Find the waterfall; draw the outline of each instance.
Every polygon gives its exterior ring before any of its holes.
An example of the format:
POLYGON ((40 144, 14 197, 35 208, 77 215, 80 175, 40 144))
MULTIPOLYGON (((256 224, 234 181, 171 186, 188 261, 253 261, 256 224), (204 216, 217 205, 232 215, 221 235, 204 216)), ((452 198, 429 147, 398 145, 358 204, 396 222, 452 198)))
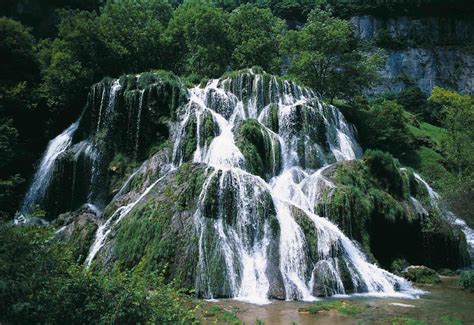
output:
POLYGON ((415 172, 414 171, 414 175, 417 181, 425 187, 428 193, 430 200, 431 206, 436 208, 441 211, 446 212, 442 214, 450 224, 460 228, 464 234, 466 238, 467 243, 469 247, 469 252, 471 259, 472 263, 472 267, 474 267, 474 230, 468 226, 466 222, 458 217, 452 212, 443 207, 440 201, 440 196, 420 175, 415 172))
MULTIPOLYGON (((247 70, 219 79, 211 80, 204 86, 187 89, 187 102, 177 109, 170 125, 170 138, 174 146, 164 162, 158 158, 150 180, 143 181, 147 164, 155 165, 153 157, 148 160, 128 178, 103 213, 96 213, 102 220, 85 262, 88 267, 109 243, 114 244, 110 238, 121 221, 155 194, 154 188, 160 186, 160 182, 172 182, 171 174, 185 163, 201 164, 206 167, 202 189, 195 203, 192 218, 199 254, 196 261, 195 288, 198 296, 209 299, 229 297, 260 304, 268 303, 271 298, 314 301, 319 296, 353 294, 367 294, 381 296, 413 297, 421 292, 411 288, 408 282, 370 263, 357 244, 349 239, 335 224, 317 215, 316 207, 325 193, 336 187, 325 175, 328 166, 339 161, 358 159, 363 152, 355 139, 355 130, 346 121, 338 109, 325 103, 311 90, 254 70, 247 70), (129 185, 135 179, 145 183, 140 187, 131 189, 129 185), (126 203, 116 207, 121 197, 126 197, 126 203)), ((127 125, 135 131, 128 144, 135 157, 146 129, 139 124, 147 122, 144 114, 153 109, 148 98, 156 92, 146 92, 146 110, 142 107, 145 91, 137 89, 121 91, 121 83, 117 80, 106 83, 108 89, 93 88, 90 134, 73 146, 78 150, 87 152, 91 160, 89 190, 86 203, 97 205, 102 208, 98 193, 103 190, 103 168, 107 163, 100 152, 106 149, 93 136, 112 137, 120 125, 127 125), (115 111, 130 106, 115 104, 118 100, 122 101, 126 91, 133 91, 135 117, 129 110, 128 123, 120 124, 115 111)), ((51 170, 55 159, 71 145, 71 135, 77 127, 77 122, 50 143, 30 192, 36 195, 46 189, 51 176, 41 170, 51 170)), ((36 199, 28 199, 28 206, 36 199)))
POLYGON ((46 150, 41 160, 38 168, 33 178, 33 180, 26 194, 21 206, 20 211, 24 214, 28 213, 31 208, 42 200, 46 194, 49 185, 52 179, 55 165, 58 159, 70 146, 72 141, 72 137, 79 124, 79 120, 77 120, 59 135, 49 142, 46 150))
POLYGON ((148 194, 159 181, 163 179, 167 175, 165 175, 160 178, 154 182, 134 201, 124 206, 118 208, 111 216, 108 220, 97 229, 96 234, 94 241, 91 246, 87 257, 84 263, 89 267, 98 252, 103 246, 108 236, 112 230, 113 225, 117 225, 143 198, 148 194))
MULTIPOLYGON (((102 172, 103 156, 102 148, 98 148, 97 137, 92 143, 89 149, 93 154, 89 156, 92 158, 92 163, 90 183, 87 200, 88 202, 103 208, 104 202, 101 202, 100 193, 103 184, 101 184, 103 176, 102 172)), ((104 93, 102 96, 99 111, 96 133, 96 138, 102 129, 108 130, 114 111, 118 94, 122 87, 119 78, 113 81, 111 86, 108 100, 104 104, 104 93), (106 105, 105 111, 103 111, 103 106, 106 105)))
MULTIPOLYGON (((361 150, 354 138, 353 131, 339 111, 334 107, 322 104, 311 91, 286 82, 282 85, 275 79, 271 80, 267 88, 261 76, 250 74, 249 89, 243 86, 242 77, 236 79, 212 80, 203 88, 197 87, 190 90, 189 103, 185 106, 175 130, 174 162, 177 167, 183 162, 183 153, 187 134, 192 132, 197 139, 192 160, 196 163, 206 164, 212 170, 203 187, 195 217, 195 224, 199 239, 199 274, 196 281, 197 290, 203 297, 212 299, 224 292, 231 297, 256 303, 268 302, 270 288, 268 252, 272 236, 269 230, 269 223, 272 217, 279 223, 279 268, 282 278, 286 299, 315 300, 313 285, 324 277, 334 279, 333 294, 346 294, 340 267, 347 269, 355 292, 379 295, 405 296, 409 293, 416 293, 406 281, 369 263, 362 252, 331 221, 315 215, 315 207, 323 190, 335 186, 321 174, 329 162, 354 159, 361 155, 361 150), (246 121, 257 119, 263 137, 267 136, 271 145, 272 165, 270 169, 271 178, 265 179, 248 171, 248 161, 238 145, 239 130, 246 121), (311 261, 307 253, 308 244, 304 231, 295 218, 295 210, 306 216, 317 234, 319 261, 311 261), (298 123, 310 123, 318 120, 326 144, 317 143, 303 132, 298 132, 298 123), (209 115, 218 131, 208 146, 202 146, 203 118, 205 114, 209 115), (271 105, 277 105, 279 129, 274 131, 267 122, 271 105), (225 278, 224 289, 211 289, 216 287, 214 282, 219 276, 214 263, 222 263, 226 266, 222 273, 225 278), (281 169, 276 168, 274 153, 275 145, 281 149, 281 169), (278 98, 265 104, 264 89, 269 89, 270 98, 278 98), (213 199, 217 201, 215 208, 209 208, 206 202, 213 199), (260 206, 265 206, 269 211, 259 212, 260 206), (209 242, 220 243, 214 247, 209 242), (311 155, 316 155, 318 159, 312 159, 311 155)), ((304 125, 309 129, 316 126, 304 125)))

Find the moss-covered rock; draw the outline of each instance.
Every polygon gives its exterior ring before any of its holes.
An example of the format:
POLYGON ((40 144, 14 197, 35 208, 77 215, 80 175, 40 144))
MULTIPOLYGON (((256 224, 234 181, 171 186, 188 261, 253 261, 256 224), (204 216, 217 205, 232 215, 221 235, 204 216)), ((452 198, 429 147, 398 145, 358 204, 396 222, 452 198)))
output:
POLYGON ((168 175, 154 187, 114 229, 108 245, 100 254, 99 258, 109 270, 113 266, 123 269, 134 269, 146 272, 158 272, 165 271, 165 275, 168 280, 174 279, 179 285, 190 288, 194 287, 195 272, 198 256, 198 239, 195 232, 193 217, 197 202, 205 177, 205 167, 198 165, 184 164, 176 171, 168 175))
POLYGON ((441 282, 439 275, 434 270, 429 268, 425 266, 409 266, 401 273, 405 278, 413 282, 423 284, 436 284, 441 282))
POLYGON ((150 150, 166 142, 170 136, 169 123, 176 120, 177 108, 187 101, 187 90, 178 77, 169 72, 155 71, 135 75, 125 75, 117 79, 106 78, 91 87, 87 102, 77 128, 73 135, 70 148, 62 154, 55 163, 51 185, 41 205, 50 215, 55 216, 64 211, 74 211, 86 202, 92 203, 103 208, 116 192, 120 182, 138 162, 149 158, 150 150))
POLYGON ((400 169, 398 163, 389 155, 378 152, 369 152, 362 161, 353 161, 340 163, 326 171, 336 184, 336 188, 326 192, 317 208, 318 213, 336 223, 346 235, 359 242, 367 254, 374 257, 384 268, 390 268, 395 260, 404 259, 413 264, 421 264, 438 269, 443 267, 456 268, 470 264, 466 241, 460 229, 450 224, 442 216, 438 209, 429 209, 429 204, 420 212, 412 201, 415 194, 422 204, 429 200, 427 192, 417 184, 412 171, 400 169))
POLYGON ((69 244, 73 258, 79 263, 83 263, 87 257, 90 247, 93 243, 98 226, 96 221, 97 219, 96 211, 92 210, 86 206, 74 212, 70 212, 62 214, 55 220, 54 225, 60 228, 56 235, 56 238, 67 241, 69 244))
POLYGON ((277 174, 281 167, 281 150, 279 142, 273 138, 271 133, 262 126, 257 120, 250 119, 245 121, 240 125, 237 140, 237 145, 241 151, 245 158, 248 170, 252 173, 260 176, 265 179, 268 179, 277 174))
POLYGON ((309 218, 305 212, 295 207, 292 207, 292 214, 294 219, 300 227, 303 232, 305 236, 307 250, 307 255, 310 259, 310 263, 308 265, 316 264, 319 260, 318 249, 318 240, 317 231, 314 222, 309 218))

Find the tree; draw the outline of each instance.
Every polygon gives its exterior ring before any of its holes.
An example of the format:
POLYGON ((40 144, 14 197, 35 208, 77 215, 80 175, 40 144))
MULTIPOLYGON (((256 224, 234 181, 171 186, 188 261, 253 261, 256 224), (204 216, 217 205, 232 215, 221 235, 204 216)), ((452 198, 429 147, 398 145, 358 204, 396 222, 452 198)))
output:
POLYGON ((24 175, 31 170, 32 157, 34 157, 43 138, 44 130, 43 118, 39 118, 43 112, 39 106, 36 89, 39 78, 38 62, 36 58, 34 37, 30 34, 30 30, 18 22, 8 18, 0 17, 0 81, 0 220, 12 218, 21 198, 24 182, 24 175))
POLYGON ((64 11, 59 13, 60 21, 58 28, 58 37, 53 40, 46 39, 40 43, 38 47, 39 51, 38 55, 41 67, 42 79, 42 94, 47 102, 51 113, 51 120, 58 121, 58 115, 62 115, 63 124, 59 125, 58 129, 62 128, 79 114, 85 102, 86 95, 91 84, 104 74, 102 68, 104 59, 108 56, 105 52, 105 46, 99 36, 99 22, 95 13, 84 11, 64 11))
POLYGON ((227 14, 206 1, 198 0, 191 0, 179 6, 175 11, 174 15, 169 24, 166 33, 166 43, 169 47, 167 61, 170 62, 170 68, 177 74, 184 74, 193 75, 195 82, 204 77, 218 77, 226 70, 230 63, 231 49, 228 33, 228 29, 227 14))
POLYGON ((474 223, 474 210, 472 202, 474 202, 474 127, 474 101, 473 97, 466 95, 462 95, 454 91, 435 87, 432 92, 432 94, 428 99, 432 105, 438 106, 441 111, 441 117, 442 123, 447 131, 441 143, 443 152, 447 162, 447 167, 457 176, 445 186, 445 196, 449 204, 453 211, 468 221, 473 227, 474 223))
POLYGON ((288 21, 289 24, 294 25, 298 23, 302 23, 307 17, 311 10, 315 8, 320 4, 324 3, 324 0, 268 0, 270 8, 272 9, 272 11, 276 16, 281 17, 288 21))
POLYGON ((357 43, 353 37, 350 22, 332 16, 330 12, 317 8, 310 13, 305 27, 298 31, 291 31, 287 33, 283 43, 283 48, 290 58, 289 73, 328 98, 332 102, 335 96, 350 100, 355 96, 374 83, 377 79, 377 69, 382 62, 381 55, 377 53, 368 55, 358 50, 357 43))
POLYGON ((443 89, 435 86, 429 99, 430 102, 440 105, 443 118, 443 123, 447 131, 447 133, 442 142, 443 151, 448 161, 457 175, 459 180, 466 176, 474 174, 474 130, 472 126, 474 125, 474 101, 472 97, 467 95, 462 95, 454 91, 443 89))
POLYGON ((110 51, 109 62, 107 72, 111 74, 139 72, 163 67, 163 62, 162 35, 166 25, 170 19, 172 14, 172 8, 168 1, 162 0, 125 0, 121 1, 108 1, 99 19, 100 25, 100 36, 110 51))
POLYGON ((239 69, 251 67, 256 65, 260 66, 268 72, 277 72, 280 64, 279 45, 279 37, 283 32, 285 25, 284 21, 272 15, 270 9, 260 9, 254 5, 243 5, 233 11, 230 15, 229 20, 230 30, 229 35, 234 47, 232 55, 234 69, 239 69))
POLYGON ((28 29, 17 21, 4 17, 0 17, 0 34, 1 38, 0 47, 0 79, 2 83, 8 83, 10 84, 26 80, 33 80, 37 75, 37 68, 34 47, 35 40, 28 29))
POLYGON ((398 95, 396 99, 397 102, 404 107, 405 110, 412 112, 418 115, 422 119, 431 123, 439 125, 440 123, 440 110, 439 105, 434 104, 429 102, 426 95, 422 91, 419 87, 409 87, 402 90, 398 95))
POLYGON ((394 101, 385 100, 382 102, 376 103, 370 107, 370 120, 366 123, 370 131, 366 132, 368 137, 367 142, 371 148, 380 149, 398 156, 402 155, 410 150, 414 138, 408 129, 406 119, 404 116, 404 111, 402 107, 394 101))

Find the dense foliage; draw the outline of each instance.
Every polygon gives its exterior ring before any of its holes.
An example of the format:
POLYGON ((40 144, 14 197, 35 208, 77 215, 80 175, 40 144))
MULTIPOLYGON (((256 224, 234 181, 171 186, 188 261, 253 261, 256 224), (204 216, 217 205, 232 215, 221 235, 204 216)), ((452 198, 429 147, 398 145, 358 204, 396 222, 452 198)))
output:
POLYGON ((460 283, 464 288, 469 290, 472 292, 474 292, 474 271, 465 271, 467 272, 462 272, 460 278, 460 283))
POLYGON ((297 31, 291 31, 286 35, 283 45, 284 50, 290 57, 290 66, 289 73, 299 79, 307 85, 317 90, 332 102, 335 96, 350 100, 377 80, 377 68, 382 61, 379 54, 367 55, 358 50, 356 41, 352 35, 351 26, 349 22, 332 16, 330 12, 315 8, 310 14, 304 28, 297 31))
POLYGON ((176 2, 146 0, 128 1, 91 1, 82 3, 74 1, 59 1, 49 5, 37 5, 49 13, 44 17, 47 27, 40 29, 37 15, 28 16, 17 12, 11 2, 4 5, 1 12, 33 26, 32 30, 14 20, 4 17, 0 18, 1 54, 0 73, 0 145, 2 149, 0 180, 2 208, 0 214, 5 218, 13 215, 33 170, 34 165, 47 141, 78 117, 85 104, 90 85, 101 80, 106 76, 117 77, 125 73, 138 73, 154 69, 168 70, 193 83, 198 83, 204 78, 218 77, 229 70, 258 66, 269 72, 284 74, 316 89, 331 100, 338 97, 351 101, 376 79, 375 69, 381 58, 377 55, 365 56, 352 36, 350 23, 332 16, 331 12, 317 7, 321 2, 311 3, 303 1, 274 1, 269 4, 261 2, 240 5, 199 0, 176 2), (288 32, 287 22, 303 21, 310 15, 304 29, 288 32))
MULTIPOLYGON (((169 0, 89 0, 21 1, 4 0, 0 6, 0 168, 0 222, 14 216, 34 168, 48 140, 77 118, 85 105, 89 86, 105 77, 161 69, 171 71, 189 83, 198 83, 203 79, 217 77, 228 71, 254 66, 312 87, 328 100, 341 106, 346 117, 357 126, 360 143, 367 150, 364 162, 377 187, 399 199, 405 195, 399 172, 400 165, 391 155, 397 157, 402 164, 415 168, 444 194, 454 211, 474 224, 474 101, 472 97, 436 87, 430 97, 414 86, 397 93, 366 98, 364 90, 377 82, 377 69, 383 62, 383 53, 368 52, 354 37, 351 25, 346 18, 353 14, 373 14, 381 16, 456 13, 473 8, 469 0, 389 0, 368 1, 360 0, 255 0, 251 1, 219 0, 169 0)), ((185 307, 189 302, 171 285, 164 285, 161 277, 116 272, 108 275, 92 273, 75 263, 71 248, 52 239, 52 231, 46 228, 28 227, 11 228, 9 224, 0 223, 0 322, 80 323, 91 322, 117 323, 144 322, 165 323, 194 322, 194 315, 185 307)), ((256 158, 251 161, 256 172, 266 178, 268 139, 250 122, 242 127, 239 143, 245 155, 256 158)), ((353 201, 384 203, 388 197, 351 191, 353 201)), ((375 41, 387 48, 400 47, 382 33, 375 41)), ((472 287, 472 274, 467 272, 462 283, 472 287)), ((125 259, 134 257, 129 250, 119 251, 125 259)), ((137 164, 128 160, 122 164, 137 164)), ((390 211, 396 217, 399 210, 390 211)), ((347 198, 342 192, 341 202, 347 198)))
POLYGON ((142 274, 122 273, 102 274, 85 270, 83 266, 76 264, 72 261, 70 248, 65 244, 55 240, 51 229, 35 226, 14 227, 2 222, 0 232, 0 321, 8 323, 55 323, 59 324, 112 323, 126 324, 131 323, 188 324, 196 322, 196 315, 192 312, 193 305, 186 296, 171 285, 164 285, 161 275, 146 276, 142 274))

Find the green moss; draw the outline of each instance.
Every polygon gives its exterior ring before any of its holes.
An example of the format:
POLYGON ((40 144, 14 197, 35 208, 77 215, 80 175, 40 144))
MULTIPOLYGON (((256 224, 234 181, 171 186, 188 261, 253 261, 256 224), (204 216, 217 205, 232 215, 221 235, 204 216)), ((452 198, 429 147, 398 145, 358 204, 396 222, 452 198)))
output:
POLYGON ((198 254, 197 249, 198 245, 194 230, 193 213, 196 207, 196 201, 204 180, 204 168, 195 165, 183 164, 175 173, 162 183, 157 185, 144 200, 127 215, 119 224, 116 230, 114 257, 115 265, 122 269, 137 269, 147 273, 165 270, 167 279, 173 278, 178 284, 190 288, 194 286, 195 267, 197 263, 198 254))
POLYGON ((322 311, 333 311, 345 315, 356 315, 360 313, 365 310, 365 308, 353 302, 349 301, 331 301, 329 302, 316 303, 307 308, 300 308, 298 312, 308 312, 311 314, 316 314, 322 311))
POLYGON ((403 188, 404 182, 400 170, 400 163, 391 155, 378 150, 367 150, 364 155, 364 162, 368 167, 374 178, 384 190, 399 198, 407 198, 403 195, 406 193, 403 188))
POLYGON ((227 324, 239 325, 244 324, 237 316, 237 314, 238 308, 235 307, 229 310, 216 305, 212 305, 204 314, 205 314, 206 318, 212 318, 212 323, 222 323, 220 322, 227 324))
POLYGON ((219 180, 222 174, 222 171, 218 171, 209 181, 206 190, 204 201, 204 216, 211 218, 217 218, 218 210, 218 203, 219 180))
POLYGON ((354 285, 352 281, 352 277, 350 273, 349 269, 344 259, 339 259, 337 260, 338 264, 339 272, 342 283, 343 283, 346 294, 349 294, 354 293, 355 290, 354 285))
POLYGON ((430 209, 428 218, 424 218, 421 226, 422 236, 422 245, 425 264, 436 269, 444 267, 454 268, 466 266, 470 265, 470 261, 467 243, 464 235, 460 229, 452 226, 441 216, 439 211, 435 209, 430 209))
POLYGON ((427 267, 423 266, 411 266, 402 271, 402 275, 410 281, 422 284, 435 284, 441 282, 439 275, 433 270, 427 267))
POLYGON ((354 161, 338 164, 331 172, 337 187, 326 192, 317 206, 317 210, 320 215, 329 219, 338 225, 345 234, 359 242, 370 257, 372 253, 379 263, 388 269, 396 259, 402 258, 414 263, 426 265, 437 269, 443 267, 456 268, 469 264, 466 242, 461 232, 447 223, 436 209, 430 210, 428 216, 421 216, 413 209, 410 196, 416 197, 425 207, 429 206, 430 200, 426 188, 416 180, 411 169, 400 171, 398 163, 390 156, 377 152, 369 153, 363 161, 354 161), (414 250, 414 246, 422 249, 414 250), (403 241, 398 240, 403 237, 403 241))
POLYGON ((455 317, 451 316, 445 316, 441 317, 441 319, 444 323, 446 325, 462 325, 464 324, 463 321, 455 317))
POLYGON ((185 134, 183 141, 183 161, 187 162, 192 160, 193 156, 194 153, 197 147, 197 137, 196 139, 197 126, 196 122, 194 118, 190 118, 190 121, 186 127, 185 134))
POLYGON ((275 173, 279 171, 281 162, 280 159, 280 147, 278 142, 273 140, 268 131, 256 120, 250 119, 243 122, 239 129, 239 132, 237 136, 237 145, 246 159, 247 168, 249 169, 251 173, 256 174, 265 179, 271 178, 275 173))
POLYGON ((372 208, 372 203, 357 187, 342 187, 336 189, 326 203, 319 206, 319 212, 321 216, 328 218, 338 225, 348 236, 359 241, 362 244, 367 225, 366 223, 372 208))
POLYGON ((83 263, 88 255, 89 249, 93 242, 97 228, 96 224, 90 221, 81 224, 80 222, 76 223, 70 238, 69 242, 72 249, 72 255, 78 263, 83 263))
POLYGON ((216 126, 215 124, 211 113, 207 111, 206 110, 202 117, 200 132, 200 146, 208 146, 212 143, 213 138, 217 136, 216 126))
POLYGON ((136 166, 136 162, 132 161, 129 157, 126 156, 121 153, 117 153, 109 164, 108 168, 109 174, 109 194, 111 196, 117 192, 123 184, 128 176, 132 173, 133 170, 136 166))
MULTIPOLYGON (((187 191, 182 191, 178 196, 176 201, 177 205, 179 211, 184 211, 189 209, 192 207, 202 188, 206 175, 205 171, 198 169, 196 170, 190 163, 184 163, 178 170, 175 176, 176 183, 181 185, 185 185, 187 191)), ((170 195, 176 195, 174 193, 170 195)))
POLYGON ((406 260, 402 259, 397 259, 393 261, 390 268, 390 271, 395 274, 400 275, 402 274, 403 270, 409 266, 409 264, 406 260))
POLYGON ((318 239, 315 225, 313 221, 307 216, 305 212, 297 208, 293 208, 292 213, 295 220, 301 228, 304 234, 308 249, 308 254, 310 258, 312 263, 316 263, 319 259, 318 252, 318 239))
POLYGON ((400 318, 395 318, 390 320, 390 324, 395 325, 429 325, 426 322, 410 318, 404 317, 398 317, 400 318))
POLYGON ((279 131, 279 125, 278 106, 275 104, 271 104, 269 108, 268 119, 268 126, 273 132, 278 133, 279 131))
POLYGON ((173 149, 173 148, 172 144, 170 140, 166 140, 160 143, 157 143, 151 146, 148 151, 147 157, 150 158, 154 155, 161 151, 165 151, 164 150, 168 151, 168 152, 170 155, 173 149))

